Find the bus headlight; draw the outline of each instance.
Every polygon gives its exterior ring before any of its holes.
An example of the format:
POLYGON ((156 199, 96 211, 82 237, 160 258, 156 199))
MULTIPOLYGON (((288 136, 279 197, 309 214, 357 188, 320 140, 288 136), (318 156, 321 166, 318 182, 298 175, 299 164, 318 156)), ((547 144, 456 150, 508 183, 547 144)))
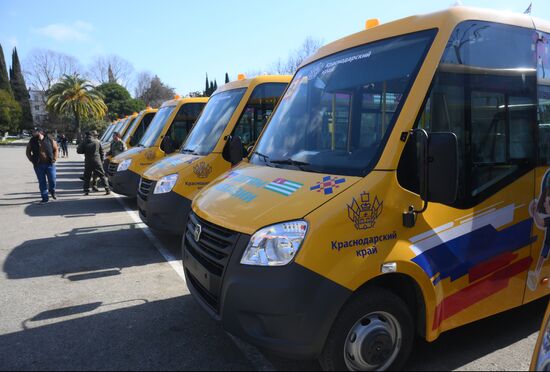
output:
POLYGON ((154 194, 161 194, 170 192, 172 190, 176 183, 178 178, 178 174, 173 174, 161 178, 156 184, 154 191, 154 194))
POLYGON ((292 261, 298 252, 307 232, 308 226, 307 222, 303 221, 292 221, 266 227, 256 232, 251 238, 241 260, 241 264, 247 265, 264 266, 282 266, 286 265, 292 261))
POLYGON ((117 172, 125 171, 126 170, 130 167, 132 160, 133 159, 127 159, 125 160, 119 164, 117 168, 117 172))

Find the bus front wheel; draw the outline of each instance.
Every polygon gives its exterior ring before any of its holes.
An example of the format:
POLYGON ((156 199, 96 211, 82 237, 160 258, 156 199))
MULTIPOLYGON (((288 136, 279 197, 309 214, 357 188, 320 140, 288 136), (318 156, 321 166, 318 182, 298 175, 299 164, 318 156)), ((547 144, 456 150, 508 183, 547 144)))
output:
POLYGON ((338 316, 332 327, 319 360, 324 370, 348 370, 352 371, 389 370, 400 369, 407 359, 412 348, 414 337, 414 322, 406 303, 393 293, 381 288, 369 288, 360 292, 351 300, 347 303, 338 316))

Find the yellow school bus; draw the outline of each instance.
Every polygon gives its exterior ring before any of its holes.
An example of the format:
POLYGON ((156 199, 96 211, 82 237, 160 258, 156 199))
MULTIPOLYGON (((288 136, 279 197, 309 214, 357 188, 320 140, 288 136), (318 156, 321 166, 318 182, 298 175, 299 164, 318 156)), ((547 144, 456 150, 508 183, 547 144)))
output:
POLYGON ((104 169, 108 168, 110 161, 112 157, 107 155, 109 153, 111 144, 113 139, 113 134, 117 132, 122 136, 124 135, 133 122, 136 117, 137 117, 137 113, 127 116, 119 121, 113 129, 108 135, 101 143, 102 149, 105 155, 105 158, 103 163, 104 169))
POLYGON ((190 211, 192 198, 210 182, 235 165, 228 157, 228 150, 233 141, 241 141, 238 147, 244 151, 253 145, 292 76, 261 76, 249 79, 240 74, 240 79, 222 86, 214 93, 184 144, 178 153, 157 162, 144 172, 138 190, 138 206, 141 219, 150 227, 175 234, 183 235, 186 220, 190 211))
POLYGON ((127 126, 129 120, 128 116, 124 118, 120 119, 114 123, 110 132, 108 133, 106 132, 104 136, 102 136, 101 144, 104 152, 106 153, 109 149, 112 138, 114 133, 123 131, 127 126))
POLYGON ((103 143, 107 141, 107 139, 111 137, 112 135, 112 133, 116 126, 118 122, 118 120, 114 121, 106 128, 106 129, 100 138, 100 142, 103 143))
POLYGON ((123 125, 121 127, 119 131, 119 134, 123 137, 132 125, 136 118, 137 118, 138 114, 139 113, 135 112, 132 114, 127 116, 125 121, 123 125))
POLYGON ((137 145, 139 141, 147 129, 153 118, 158 110, 148 107, 137 114, 135 119, 128 128, 126 132, 122 138, 122 140, 126 145, 128 149, 129 149, 137 145))
POLYGON ((399 369, 407 361, 416 335, 433 342, 443 332, 529 302, 548 294, 550 237, 545 234, 550 222, 550 87, 546 82, 550 74, 550 23, 527 15, 459 7, 436 13, 410 17, 381 25, 369 21, 370 28, 325 46, 299 68, 249 157, 200 191, 194 199, 183 242, 183 261, 188 287, 198 302, 230 332, 262 348, 291 358, 318 359, 324 369, 374 370, 399 369))
POLYGON ((172 100, 166 101, 160 107, 137 145, 112 159, 107 169, 107 173, 113 192, 130 197, 136 197, 138 185, 143 172, 155 162, 176 151, 181 145, 209 98, 181 98, 177 96, 172 100))

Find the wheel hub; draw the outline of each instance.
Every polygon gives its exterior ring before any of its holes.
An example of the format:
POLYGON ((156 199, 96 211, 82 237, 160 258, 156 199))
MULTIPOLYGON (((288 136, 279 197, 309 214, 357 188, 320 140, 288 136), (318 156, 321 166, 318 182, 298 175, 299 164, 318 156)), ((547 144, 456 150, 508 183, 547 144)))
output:
POLYGON ((357 321, 350 331, 346 340, 344 354, 347 367, 351 370, 383 370, 389 368, 399 353, 401 346, 401 330, 398 322, 392 315, 381 312, 377 312, 369 314, 357 321))
POLYGON ((384 330, 377 330, 370 335, 365 339, 361 349, 362 358, 370 365, 381 365, 390 357, 394 347, 391 335, 384 330))

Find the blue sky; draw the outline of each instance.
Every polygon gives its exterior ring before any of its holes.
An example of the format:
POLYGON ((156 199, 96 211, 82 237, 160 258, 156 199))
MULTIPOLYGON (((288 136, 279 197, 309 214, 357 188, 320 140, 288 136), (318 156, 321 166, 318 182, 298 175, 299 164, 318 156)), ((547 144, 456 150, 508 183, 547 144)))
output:
MULTIPOLYGON (((116 54, 132 63, 136 71, 148 70, 156 74, 180 94, 203 89, 206 72, 219 83, 223 82, 225 71, 234 80, 239 72, 267 70, 278 58, 286 58, 291 50, 295 49, 309 36, 329 42, 363 29, 366 19, 377 18, 385 22, 416 14, 435 11, 449 7, 456 0, 429 0, 417 1, 405 0, 383 1, 361 0, 279 0, 275 1, 247 0, 160 0, 155 2, 138 0, 102 0, 86 1, 64 0, 0 0, 0 41, 7 57, 13 47, 17 46, 20 58, 24 61, 29 52, 36 48, 46 48, 76 56, 85 67, 95 55, 116 54)), ((531 1, 525 0, 461 0, 466 5, 523 12, 531 1)), ((550 19, 550 0, 533 0, 533 16, 550 19)))

